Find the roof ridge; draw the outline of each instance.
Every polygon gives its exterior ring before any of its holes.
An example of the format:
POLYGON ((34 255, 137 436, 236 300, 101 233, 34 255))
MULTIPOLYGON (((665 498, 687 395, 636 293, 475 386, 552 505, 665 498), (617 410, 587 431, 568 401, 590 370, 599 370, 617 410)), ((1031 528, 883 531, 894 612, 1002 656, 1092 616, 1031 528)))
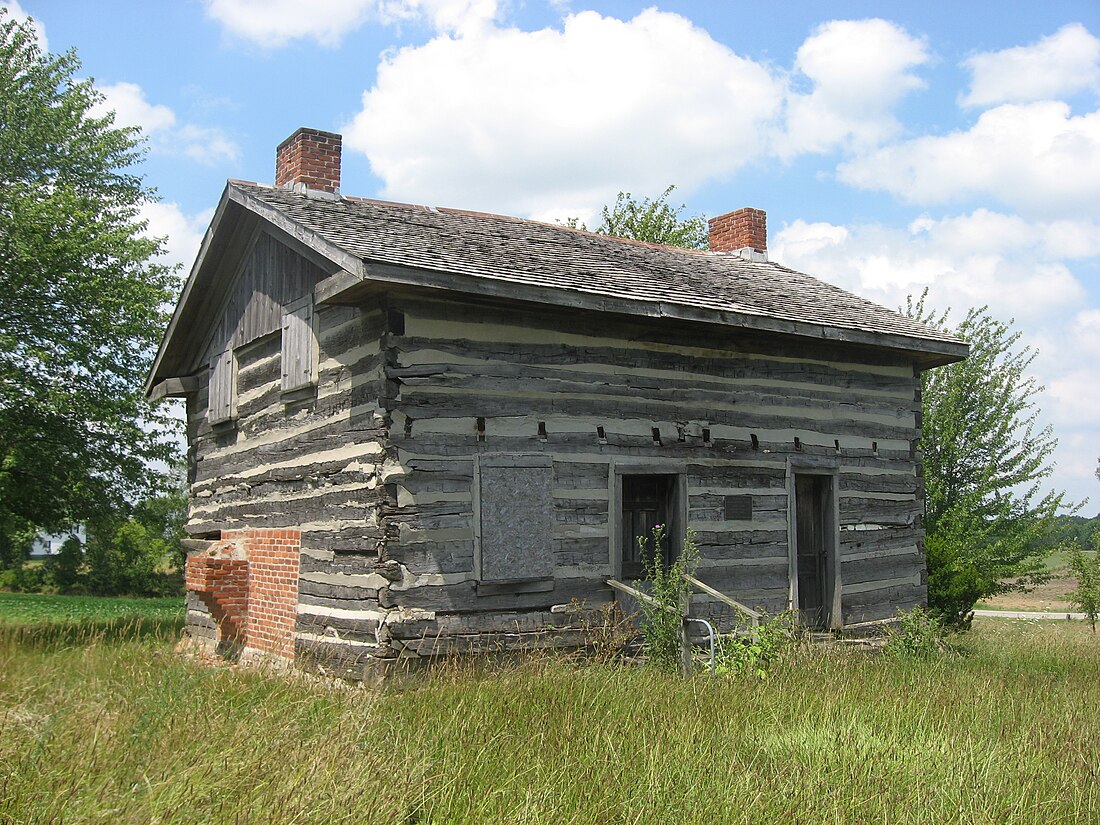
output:
MULTIPOLYGON (((436 207, 429 205, 340 194, 338 201, 408 209, 423 212, 434 212, 465 217, 497 219, 520 224, 531 224, 559 230, 574 232, 594 239, 605 240, 660 250, 689 253, 694 255, 705 254, 722 255, 726 253, 713 253, 709 250, 694 249, 667 244, 662 244, 593 231, 560 223, 498 213, 450 207, 436 207)), ((284 190, 269 184, 230 178, 229 183, 249 185, 306 198, 306 196, 291 190, 284 190)))

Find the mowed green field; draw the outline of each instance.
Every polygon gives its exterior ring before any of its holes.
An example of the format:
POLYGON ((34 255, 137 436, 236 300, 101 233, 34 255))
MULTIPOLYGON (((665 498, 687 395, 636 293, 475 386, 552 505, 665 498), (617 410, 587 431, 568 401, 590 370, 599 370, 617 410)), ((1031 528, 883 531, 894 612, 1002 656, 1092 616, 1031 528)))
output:
POLYGON ((898 661, 861 650, 798 649, 763 678, 677 680, 630 666, 589 665, 548 656, 505 667, 449 666, 406 691, 369 691, 303 677, 204 665, 172 652, 177 630, 166 625, 127 633, 50 634, 45 628, 5 624, 0 631, 0 822, 205 823, 376 823, 1100 822, 1100 643, 1082 623, 985 621, 956 643, 957 652, 929 661, 898 661))
POLYGON ((25 593, 0 592, 0 624, 21 625, 106 621, 138 616, 148 619, 182 619, 184 608, 183 597, 153 598, 126 598, 83 596, 66 596, 25 593))

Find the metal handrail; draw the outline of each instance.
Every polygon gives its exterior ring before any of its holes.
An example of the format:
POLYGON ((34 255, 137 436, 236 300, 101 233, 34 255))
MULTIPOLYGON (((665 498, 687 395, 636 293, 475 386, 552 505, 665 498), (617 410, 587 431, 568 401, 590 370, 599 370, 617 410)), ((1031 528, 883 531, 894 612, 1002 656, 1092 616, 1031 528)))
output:
MULTIPOLYGON (((613 578, 607 578, 607 584, 612 588, 641 601, 680 616, 684 625, 682 639, 685 646, 685 662, 691 660, 688 651, 690 644, 686 623, 693 622, 703 624, 708 630, 710 658, 710 671, 712 675, 716 672, 716 632, 714 626, 708 620, 689 616, 687 612, 690 608, 690 600, 679 610, 659 603, 653 596, 613 578)), ((749 618, 752 626, 752 635, 755 640, 759 630, 759 626, 762 614, 738 602, 694 577, 683 573, 682 578, 690 585, 741 612, 749 618)))
POLYGON ((710 658, 710 671, 713 676, 716 672, 716 633, 714 627, 708 620, 699 618, 684 617, 683 621, 701 623, 707 628, 709 636, 710 658))

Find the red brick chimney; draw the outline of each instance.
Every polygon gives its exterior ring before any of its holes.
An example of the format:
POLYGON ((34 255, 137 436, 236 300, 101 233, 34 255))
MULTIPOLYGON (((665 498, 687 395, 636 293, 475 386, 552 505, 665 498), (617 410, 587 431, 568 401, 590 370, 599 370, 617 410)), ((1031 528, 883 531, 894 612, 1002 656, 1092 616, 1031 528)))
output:
POLYGON ((341 169, 341 135, 308 128, 300 128, 277 147, 275 186, 281 188, 290 188, 296 191, 309 190, 335 194, 339 192, 341 169))
POLYGON ((766 211, 752 208, 743 208, 732 212, 712 218, 708 221, 709 229, 709 249, 713 252, 736 252, 748 248, 758 253, 767 253, 766 211))

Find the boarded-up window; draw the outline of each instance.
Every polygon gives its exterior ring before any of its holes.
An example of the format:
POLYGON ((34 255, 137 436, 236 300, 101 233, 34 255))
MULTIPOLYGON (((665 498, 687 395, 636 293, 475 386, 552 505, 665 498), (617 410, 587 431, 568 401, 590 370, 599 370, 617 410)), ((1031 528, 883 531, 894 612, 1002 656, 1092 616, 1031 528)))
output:
POLYGON ((311 387, 317 383, 317 343, 314 328, 314 315, 313 298, 311 294, 285 305, 282 329, 282 392, 289 392, 311 387))
POLYGON ((479 577, 482 582, 510 582, 552 577, 554 571, 553 552, 553 503, 552 494, 553 472, 549 456, 530 456, 482 456, 479 463, 480 556, 479 577))
POLYGON ((210 369, 208 415, 209 422, 213 425, 235 421, 237 417, 237 364, 235 355, 231 347, 212 358, 210 369))

